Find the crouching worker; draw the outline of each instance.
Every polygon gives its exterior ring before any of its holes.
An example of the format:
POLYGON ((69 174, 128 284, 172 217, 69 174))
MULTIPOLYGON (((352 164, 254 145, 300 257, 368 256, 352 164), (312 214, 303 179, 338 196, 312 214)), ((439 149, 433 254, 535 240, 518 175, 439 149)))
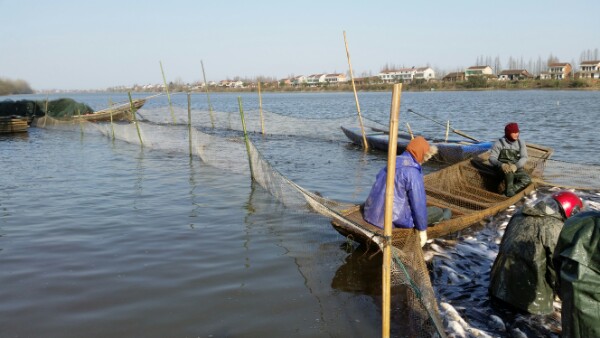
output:
POLYGON ((581 199, 575 194, 569 191, 559 191, 538 202, 533 206, 525 205, 511 219, 506 229, 500 245, 499 251, 491 270, 489 291, 493 304, 503 304, 533 314, 543 315, 553 313, 554 293, 557 281, 556 270, 553 263, 553 253, 565 220, 579 212, 584 207, 581 199))
POLYGON ((528 158, 526 143, 519 138, 520 133, 519 128, 517 123, 510 123, 505 126, 505 135, 494 143, 490 152, 489 161, 503 176, 506 188, 504 193, 507 197, 511 197, 531 183, 531 179, 528 174, 523 170, 528 158))
POLYGON ((587 211, 581 213, 565 222, 564 228, 561 232, 554 254, 554 261, 559 277, 559 295, 562 301, 561 317, 562 325, 562 337, 568 338, 575 337, 600 337, 600 211, 587 211))
MULTIPOLYGON (((422 136, 413 139, 402 154, 396 157, 395 185, 392 217, 393 227, 400 228, 414 228, 419 231, 422 247, 427 240, 427 227, 429 223, 424 182, 421 165, 437 153, 437 147, 431 146, 422 136)), ((384 228, 384 215, 387 166, 380 170, 364 205, 364 220, 380 228, 384 228)), ((450 217, 447 209, 445 216, 450 217)))

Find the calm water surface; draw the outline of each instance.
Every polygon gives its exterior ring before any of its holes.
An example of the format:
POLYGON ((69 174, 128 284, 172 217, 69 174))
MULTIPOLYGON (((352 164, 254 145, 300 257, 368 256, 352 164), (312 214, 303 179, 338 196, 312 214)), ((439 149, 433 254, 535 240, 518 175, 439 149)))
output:
MULTIPOLYGON (((380 335, 380 320, 378 263, 350 250, 344 238, 334 231, 326 218, 286 208, 261 187, 251 184, 249 175, 224 171, 190 158, 184 152, 160 151, 108 139, 99 135, 31 128, 28 134, 0 136, 0 160, 3 166, 0 188, 0 337, 326 337, 371 337, 380 335)), ((525 140, 554 147, 557 160, 599 165, 594 129, 600 92, 526 91, 520 92, 452 92, 403 93, 401 123, 410 121, 412 129, 443 135, 444 127, 406 113, 408 107, 439 121, 451 120, 453 127, 483 140, 499 137, 506 122, 518 121, 525 140)), ((256 142, 276 169, 302 186, 330 198, 355 202, 364 200, 376 173, 385 163, 385 153, 363 153, 347 142, 338 128, 331 130, 332 138, 275 137, 256 142)), ((301 118, 331 119, 353 116, 356 110, 353 93, 263 94, 263 109, 282 115, 301 118)), ((388 119, 391 93, 359 93, 361 108, 366 118, 385 123, 388 119)), ((247 108, 259 105, 256 94, 214 94, 210 97, 216 112, 237 112, 237 97, 241 95, 247 108)), ((106 107, 108 100, 126 101, 124 94, 64 94, 98 109, 106 107)), ((207 110, 205 95, 194 94, 194 109, 207 110)), ((146 109, 166 107, 166 97, 147 102, 146 109)), ((186 97, 173 95, 174 104, 185 108, 186 97)), ((486 273, 487 267, 464 267, 486 273)), ((10 96, 39 99, 46 96, 10 96)))

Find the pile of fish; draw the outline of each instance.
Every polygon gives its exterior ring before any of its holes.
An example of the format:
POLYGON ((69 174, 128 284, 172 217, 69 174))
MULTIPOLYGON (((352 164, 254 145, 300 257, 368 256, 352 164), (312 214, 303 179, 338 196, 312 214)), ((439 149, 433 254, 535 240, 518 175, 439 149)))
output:
MULTIPOLYGON (((545 316, 515 313, 507 309, 498 309, 491 306, 488 294, 490 271, 497 254, 502 237, 511 217, 525 203, 532 205, 539 200, 538 195, 543 196, 550 194, 559 188, 550 188, 545 191, 533 192, 526 196, 522 201, 503 212, 486 220, 453 238, 437 239, 430 240, 424 248, 425 258, 432 273, 432 281, 438 300, 446 331, 449 337, 560 337, 561 329, 561 302, 557 297, 554 303, 555 312, 545 316)), ((595 193, 576 191, 589 209, 600 210, 600 193, 595 193)))

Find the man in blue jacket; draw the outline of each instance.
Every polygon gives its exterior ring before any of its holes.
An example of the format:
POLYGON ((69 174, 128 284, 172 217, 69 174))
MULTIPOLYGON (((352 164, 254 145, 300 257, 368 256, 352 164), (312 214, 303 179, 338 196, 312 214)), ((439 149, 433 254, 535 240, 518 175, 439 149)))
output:
MULTIPOLYGON (((395 228, 414 228, 419 231, 422 247, 427 240, 426 230, 428 226, 426 196, 421 165, 437 153, 437 147, 431 146, 423 137, 419 136, 410 142, 405 151, 396 158, 395 188, 392 221, 395 228)), ((387 175, 387 167, 383 167, 377 175, 376 180, 364 205, 364 220, 383 229, 384 223, 385 192, 387 175)))

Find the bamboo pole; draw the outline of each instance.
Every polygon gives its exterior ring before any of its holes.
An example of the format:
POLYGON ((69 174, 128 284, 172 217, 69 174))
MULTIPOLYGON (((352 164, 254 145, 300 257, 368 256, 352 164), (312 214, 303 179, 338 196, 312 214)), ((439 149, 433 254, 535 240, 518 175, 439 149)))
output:
POLYGON ((129 101, 133 119, 134 124, 135 122, 137 132, 140 142, 140 143, 143 148, 143 142, 140 129, 139 126, 139 124, 137 120, 136 113, 133 103, 132 97, 131 96, 131 92, 128 92, 129 101))
POLYGON ((363 141, 363 147, 364 151, 368 151, 368 145, 362 118, 357 94, 355 85, 353 73, 350 56, 346 37, 346 33, 347 32, 343 31, 345 45, 350 74, 351 76, 351 81, 353 89, 358 115, 359 125, 360 125, 363 141))
POLYGON ((261 131, 263 135, 265 134, 264 123, 263 111, 262 107, 262 103, 261 88, 260 81, 261 80, 257 81, 258 85, 259 107, 259 111, 261 123, 261 131))
POLYGON ((45 113, 43 127, 45 128, 47 120, 49 116, 48 111, 48 94, 46 95, 45 106, 45 113))
POLYGON ((112 134, 112 141, 116 140, 115 139, 115 134, 113 120, 113 112, 111 109, 110 114, 110 122, 112 134))
POLYGON ((207 95, 207 99, 209 110, 209 112, 211 123, 212 128, 214 128, 213 108, 211 104, 210 99, 208 87, 208 83, 207 82, 203 62, 201 59, 201 63, 204 81, 206 94, 207 95))
POLYGON ((192 132, 191 113, 191 97, 189 91, 187 94, 188 114, 188 125, 189 145, 189 152, 190 158, 191 160, 193 156, 192 147, 192 132))
POLYGON ((445 138, 445 142, 449 142, 448 141, 450 126, 450 122, 448 119, 446 125, 445 138))
POLYGON ((251 154, 249 140, 246 129, 245 119, 242 106, 242 100, 240 96, 238 96, 238 102, 241 119, 243 129, 244 139, 247 151, 248 157, 249 166, 251 178, 252 181, 255 181, 253 168, 251 158, 251 154))
POLYGON ((81 136, 83 137, 84 134, 82 120, 80 112, 80 109, 77 109, 77 114, 79 122, 81 136))
POLYGON ((406 123, 407 129, 411 138, 411 140, 414 139, 414 135, 411 128, 409 123, 408 122, 406 123))
POLYGON ((392 99, 390 113, 388 155, 387 174, 386 181, 384 217, 384 230, 383 253, 382 276, 382 337, 386 338, 390 336, 391 293, 391 249, 393 206, 394 201, 395 185, 394 183, 396 170, 397 143, 398 127, 398 119, 401 97, 402 84, 394 84, 392 95, 392 99))
POLYGON ((169 90, 168 83, 167 85, 166 79, 161 61, 159 61, 160 66, 163 79, 163 83, 164 83, 167 95, 169 106, 170 111, 173 121, 174 125, 176 122, 176 121, 173 110, 169 90))

